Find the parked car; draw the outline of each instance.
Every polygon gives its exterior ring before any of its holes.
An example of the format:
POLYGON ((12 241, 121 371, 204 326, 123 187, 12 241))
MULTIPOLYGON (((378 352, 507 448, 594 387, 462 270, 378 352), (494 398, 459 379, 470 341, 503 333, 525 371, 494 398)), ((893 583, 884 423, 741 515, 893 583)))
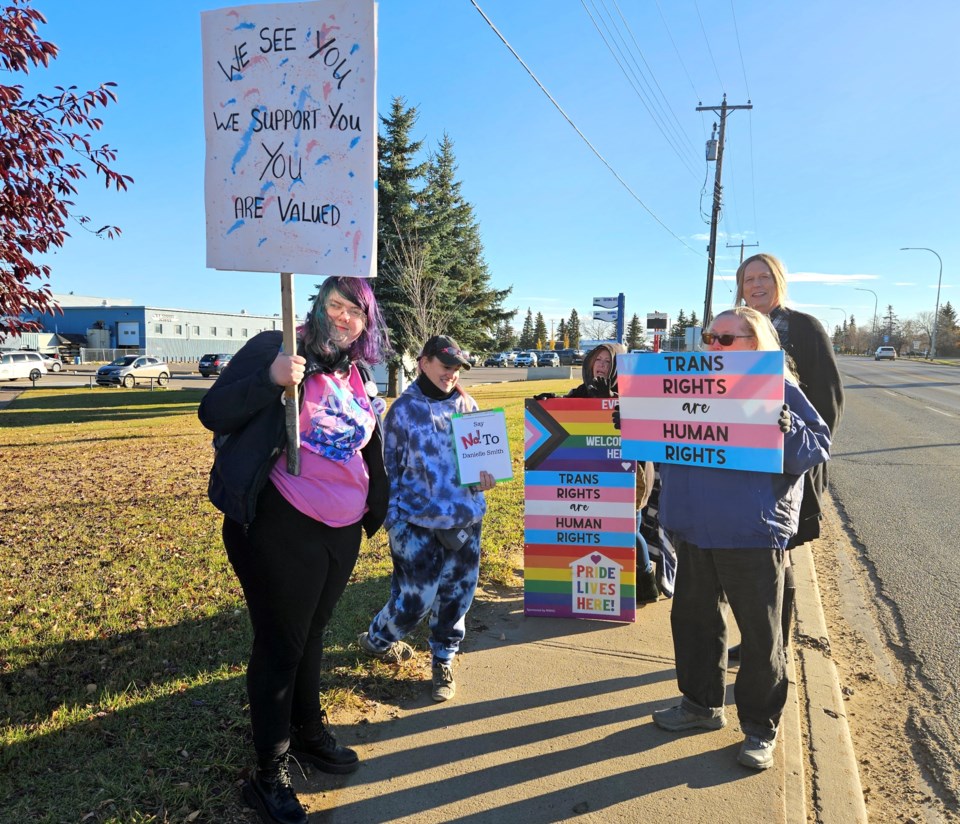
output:
POLYGON ((876 361, 884 359, 896 360, 897 356, 895 348, 891 346, 881 346, 877 348, 874 356, 876 361))
POLYGON ((12 381, 22 378, 27 378, 33 381, 38 380, 48 372, 42 356, 36 352, 8 352, 0 355, 0 380, 7 380, 12 381))
POLYGON ((493 365, 500 367, 510 367, 515 365, 516 355, 512 352, 502 352, 492 356, 495 362, 493 365))
POLYGON ((211 375, 219 375, 222 371, 229 363, 232 358, 231 354, 220 353, 222 354, 204 354, 199 361, 198 367, 200 374, 204 377, 208 377, 211 375))
POLYGON ((559 354, 555 351, 548 351, 538 354, 538 365, 541 366, 557 367, 561 365, 559 354))
POLYGON ((585 356, 585 354, 582 350, 570 348, 560 350, 559 354, 561 365, 578 365, 582 364, 585 356))
POLYGON ((516 356, 515 367, 526 367, 526 368, 538 366, 538 358, 535 352, 531 351, 523 351, 516 356))
POLYGON ((501 354, 497 353, 493 353, 486 357, 483 363, 484 367, 497 367, 501 365, 499 359, 501 354))
POLYGON ((41 353, 41 356, 48 372, 58 373, 62 370, 63 365, 58 355, 52 355, 41 353))
POLYGON ((169 366, 164 362, 154 357, 130 355, 126 355, 118 358, 110 364, 99 368, 96 374, 96 383, 101 386, 122 385, 127 388, 133 388, 137 383, 148 382, 154 379, 159 386, 165 386, 169 382, 170 374, 169 366))

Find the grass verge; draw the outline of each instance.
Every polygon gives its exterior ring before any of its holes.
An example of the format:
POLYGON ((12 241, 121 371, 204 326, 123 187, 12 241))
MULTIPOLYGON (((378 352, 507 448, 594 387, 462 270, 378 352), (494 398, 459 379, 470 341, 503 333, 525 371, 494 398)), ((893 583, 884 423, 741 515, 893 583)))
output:
MULTIPOLYGON (((209 435, 194 414, 202 393, 196 390, 130 391, 32 389, 22 393, 0 416, 0 657, 0 820, 15 822, 241 822, 254 820, 234 790, 252 761, 243 674, 251 636, 242 594, 221 546, 219 515, 206 499, 206 482, 212 458, 209 435)), ((381 533, 365 543, 352 580, 329 626, 323 701, 332 717, 362 714, 370 702, 397 702, 423 687, 423 660, 399 669, 360 657, 354 640, 388 596, 390 565, 386 537, 381 533)), ((489 513, 484 523, 481 587, 519 586, 523 527, 523 400, 535 391, 566 391, 574 381, 490 385, 470 389, 482 408, 503 407, 506 412, 515 479, 488 492, 489 513)), ((410 641, 425 650, 423 628, 410 641)))

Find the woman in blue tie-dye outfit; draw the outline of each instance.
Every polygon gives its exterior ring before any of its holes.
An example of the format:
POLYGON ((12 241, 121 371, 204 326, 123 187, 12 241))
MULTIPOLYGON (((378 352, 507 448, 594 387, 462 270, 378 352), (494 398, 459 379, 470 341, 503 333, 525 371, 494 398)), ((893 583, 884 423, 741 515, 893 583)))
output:
POLYGON ((460 370, 470 368, 469 362, 453 338, 436 335, 426 342, 418 359, 420 375, 392 405, 385 420, 385 461, 390 487, 388 510, 384 526, 388 529, 393 567, 390 598, 357 641, 363 650, 376 658, 396 663, 411 658, 413 649, 401 640, 429 613, 432 657, 432 695, 435 701, 449 701, 455 693, 452 665, 465 631, 465 616, 473 600, 479 572, 481 522, 486 509, 483 492, 495 486, 494 476, 482 471, 479 486, 460 486, 453 445, 452 415, 477 411, 477 403, 458 386, 460 370))

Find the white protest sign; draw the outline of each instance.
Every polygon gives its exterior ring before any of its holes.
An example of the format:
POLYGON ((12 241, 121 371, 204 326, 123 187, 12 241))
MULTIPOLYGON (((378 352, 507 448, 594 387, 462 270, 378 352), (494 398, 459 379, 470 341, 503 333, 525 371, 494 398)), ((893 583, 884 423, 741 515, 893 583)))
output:
POLYGON ((237 6, 202 13, 203 89, 206 147, 205 192, 207 235, 207 266, 218 269, 375 277, 376 247, 376 16, 373 0, 322 0, 314 2, 237 6))
POLYGON ((461 485, 479 484, 481 471, 489 472, 498 481, 512 479, 513 473, 507 435, 505 413, 502 408, 471 413, 453 415, 452 422, 454 445, 461 485))

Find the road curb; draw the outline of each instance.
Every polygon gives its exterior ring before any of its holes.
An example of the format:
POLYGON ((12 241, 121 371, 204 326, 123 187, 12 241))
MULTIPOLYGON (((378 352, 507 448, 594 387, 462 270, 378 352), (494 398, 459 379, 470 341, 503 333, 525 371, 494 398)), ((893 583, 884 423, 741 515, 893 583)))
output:
POLYGON ((865 824, 868 820, 859 772, 836 667, 831 656, 831 650, 814 562, 808 545, 791 550, 797 586, 796 602, 798 639, 795 651, 800 670, 800 680, 804 687, 804 709, 808 725, 814 820, 820 824, 865 824))

